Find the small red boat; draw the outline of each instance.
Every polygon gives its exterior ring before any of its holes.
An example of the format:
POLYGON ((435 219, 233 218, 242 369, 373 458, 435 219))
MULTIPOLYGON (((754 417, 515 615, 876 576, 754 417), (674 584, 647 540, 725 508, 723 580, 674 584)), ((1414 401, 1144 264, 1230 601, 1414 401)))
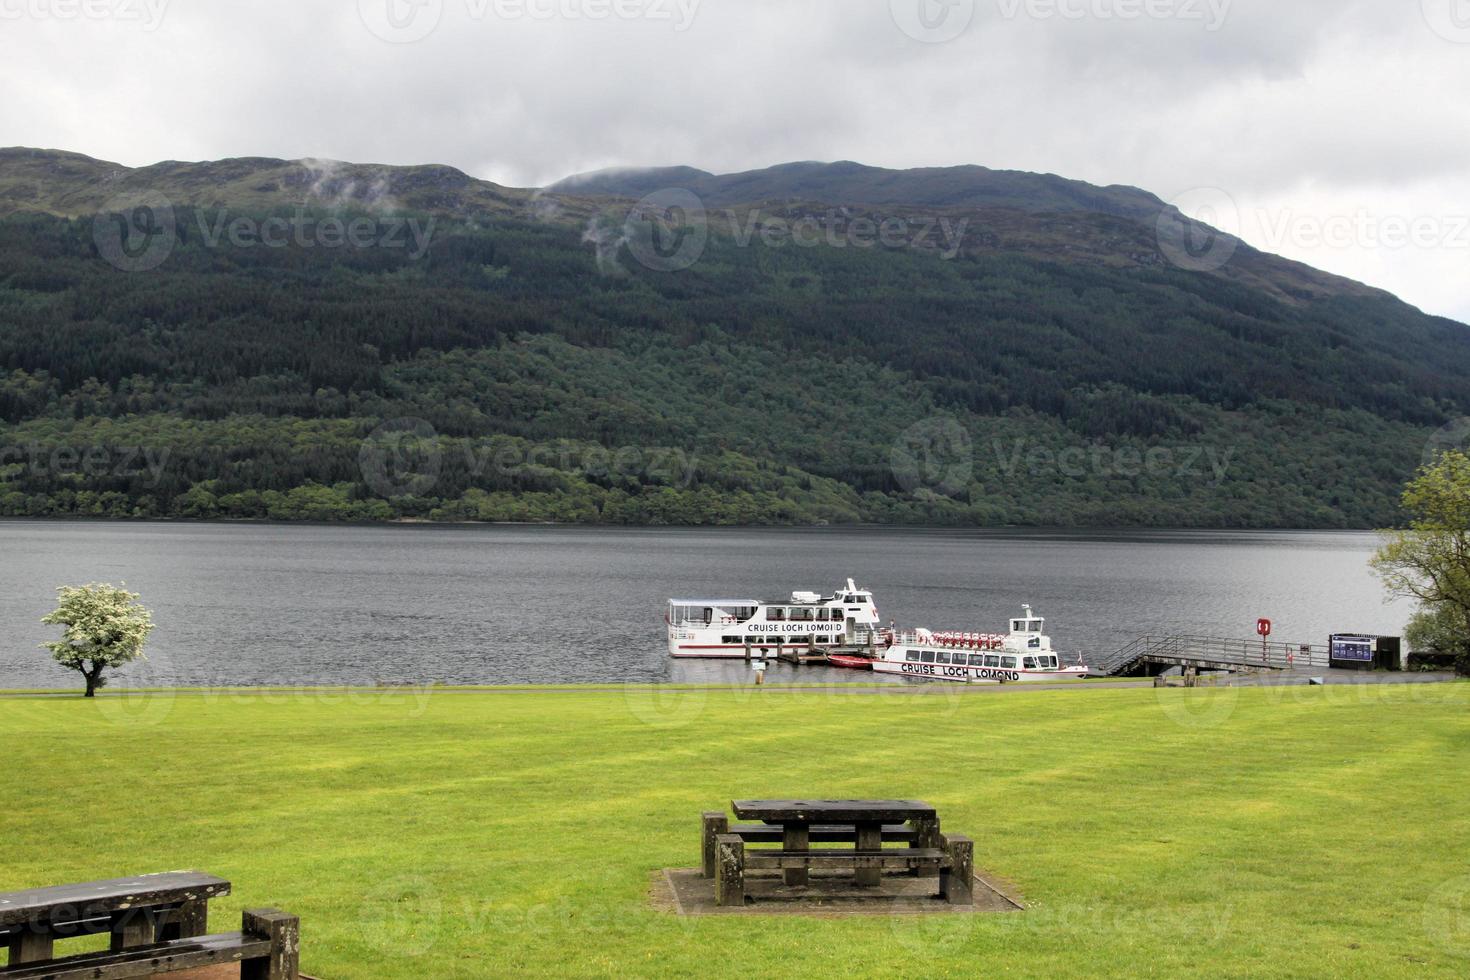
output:
POLYGON ((828 661, 832 666, 851 669, 868 670, 872 669, 874 661, 866 657, 838 654, 828 656, 828 661))

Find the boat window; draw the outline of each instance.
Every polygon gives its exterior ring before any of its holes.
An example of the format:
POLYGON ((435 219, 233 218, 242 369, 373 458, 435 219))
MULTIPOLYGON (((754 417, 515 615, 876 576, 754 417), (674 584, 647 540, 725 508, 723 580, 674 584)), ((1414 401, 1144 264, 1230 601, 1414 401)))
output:
POLYGON ((726 645, 736 645, 741 644, 742 640, 740 636, 732 636, 728 635, 726 636, 722 636, 722 643, 726 645))
POLYGON ((907 650, 905 656, 906 662, 919 662, 920 658, 919 651, 915 650, 907 650))
POLYGON ((1039 649, 1041 646, 1041 637, 1032 637, 1028 642, 1028 649, 1039 649))
POLYGON ((828 610, 825 608, 816 609, 816 621, 825 622, 828 620, 828 610))
POLYGON ((984 655, 984 666, 994 668, 999 666, 1000 659, 998 655, 992 654, 984 655))
POLYGON ((979 667, 983 666, 984 658, 982 654, 970 654, 968 660, 969 666, 975 667, 979 667))
POLYGON ((1023 661, 1023 665, 1024 669, 1033 670, 1037 668, 1036 657, 1026 657, 1023 661))
POLYGON ((793 621, 811 622, 814 618, 812 609, 806 608, 793 608, 791 611, 791 617, 793 621))
POLYGON ((1005 669, 1009 669, 1013 670, 1017 668, 1017 657, 1013 656, 1007 656, 1002 658, 1001 659, 1001 666, 1005 669))
MULTIPOLYGON (((947 665, 951 663, 951 654, 946 652, 941 652, 936 654, 936 663, 943 665, 947 665)), ((963 658, 963 654, 960 654, 961 658, 963 658)))
POLYGON ((766 619, 770 622, 784 621, 785 617, 785 611, 783 608, 771 607, 767 609, 766 619))
POLYGON ((872 599, 870 595, 858 595, 853 601, 860 603, 871 603, 872 599))
POLYGON ((1012 621, 1011 626, 1011 631, 1014 633, 1024 632, 1024 621, 1012 621))
POLYGON ((932 651, 923 651, 921 655, 921 662, 928 664, 933 664, 935 661, 935 653, 932 651))

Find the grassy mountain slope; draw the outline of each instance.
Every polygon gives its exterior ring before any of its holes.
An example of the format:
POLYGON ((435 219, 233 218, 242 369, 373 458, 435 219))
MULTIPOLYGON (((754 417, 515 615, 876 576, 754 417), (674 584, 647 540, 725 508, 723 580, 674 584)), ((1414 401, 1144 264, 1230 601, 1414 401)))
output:
MULTIPOLYGON (((1242 247, 1219 274, 1183 272, 1162 259, 1152 222, 1098 211, 881 204, 734 206, 735 227, 713 211, 709 245, 682 272, 653 272, 631 255, 622 199, 503 189, 445 168, 384 168, 242 160, 127 170, 72 155, 4 150, 0 167, 0 363, 0 514, 378 519, 391 517, 684 523, 841 522, 1223 526, 1372 526, 1396 519, 1395 490, 1419 462, 1429 432, 1470 408, 1470 334, 1462 325, 1425 316, 1386 294, 1242 247), (120 182, 170 198, 180 238, 159 268, 126 274, 99 258, 93 208, 120 182), (385 228, 404 214, 435 225, 423 257, 389 247, 269 246, 209 238, 222 220, 307 214, 311 229, 346 218, 385 228), (861 217, 972 219, 952 260, 940 248, 769 244, 738 230, 753 213, 757 225, 810 219, 836 234, 861 217)), ((813 196, 855 191, 804 183, 813 196)))
POLYGON ((1033 212, 1083 211, 1150 220, 1165 206, 1156 196, 1135 188, 1118 186, 1104 188, 1052 175, 1042 175, 969 166, 896 171, 846 161, 834 163, 798 162, 745 173, 716 175, 686 167, 611 170, 575 176, 553 185, 549 191, 588 196, 640 197, 669 186, 688 187, 713 207, 773 201, 814 201, 858 205, 898 205, 943 208, 1012 208, 1033 212))
POLYGON ((505 214, 524 207, 532 193, 477 180, 447 166, 397 167, 353 164, 327 160, 288 161, 268 158, 243 158, 201 163, 168 161, 141 168, 128 168, 72 153, 24 148, 0 148, 0 213, 39 212, 69 216, 93 215, 117 199, 148 192, 161 194, 176 206, 254 210, 296 206, 474 214, 505 214))

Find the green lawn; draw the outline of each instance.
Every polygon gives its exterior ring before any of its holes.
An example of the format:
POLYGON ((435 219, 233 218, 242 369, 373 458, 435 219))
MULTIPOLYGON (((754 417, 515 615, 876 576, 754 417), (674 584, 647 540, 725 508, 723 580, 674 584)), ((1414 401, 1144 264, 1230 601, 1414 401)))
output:
POLYGON ((305 969, 327 978, 474 977, 513 975, 927 976, 956 975, 1465 976, 1470 969, 1470 686, 951 693, 887 696, 766 690, 281 693, 0 700, 4 771, 0 801, 0 890, 194 867, 231 878, 236 894, 215 904, 221 929, 245 906, 277 905, 303 917, 305 969), (914 796, 935 802, 947 827, 977 838, 977 863, 1015 883, 1031 910, 1008 916, 843 919, 683 919, 649 909, 648 887, 654 869, 698 864, 698 814, 740 796, 914 796))

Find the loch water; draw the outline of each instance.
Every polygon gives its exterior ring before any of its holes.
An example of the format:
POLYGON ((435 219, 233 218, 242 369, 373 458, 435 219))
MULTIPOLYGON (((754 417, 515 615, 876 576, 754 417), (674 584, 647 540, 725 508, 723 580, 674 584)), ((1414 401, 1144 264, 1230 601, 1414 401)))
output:
MULTIPOLYGON (((1388 602, 1367 564, 1378 536, 1361 532, 971 531, 864 529, 634 529, 496 526, 371 526, 0 521, 0 688, 59 688, 75 683, 38 645, 58 634, 38 621, 54 606, 55 585, 122 581, 142 595, 157 621, 147 661, 119 673, 119 686, 591 683, 749 681, 742 663, 670 660, 663 615, 669 598, 780 598, 794 591, 831 591, 850 576, 874 592, 883 619, 907 626, 999 633, 1025 601, 1046 617, 1055 647, 1066 657, 1104 655, 1149 632, 1248 638, 1262 616, 1275 621, 1275 640, 1322 644, 1331 632, 1400 633, 1412 608, 1388 602)), ((800 676, 828 681, 873 680, 872 674, 802 667, 800 676)), ((797 668, 782 667, 775 677, 797 676, 797 668)))

